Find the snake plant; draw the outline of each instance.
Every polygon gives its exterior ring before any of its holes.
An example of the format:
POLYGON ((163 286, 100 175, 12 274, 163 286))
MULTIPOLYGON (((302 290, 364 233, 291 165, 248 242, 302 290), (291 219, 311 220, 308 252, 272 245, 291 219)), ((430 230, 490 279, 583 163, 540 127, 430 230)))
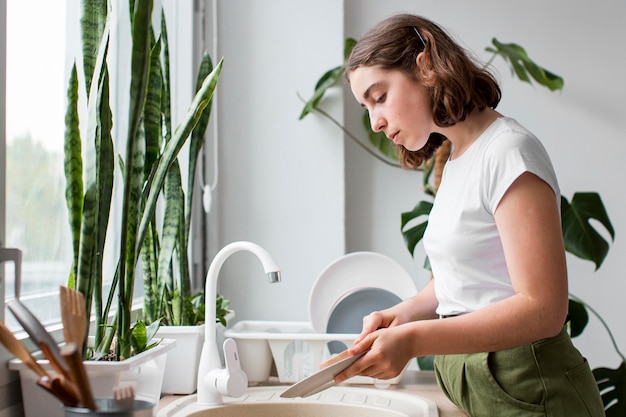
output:
MULTIPOLYGON (((84 86, 87 96, 87 121, 84 133, 79 128, 79 78, 76 63, 70 74, 66 119, 65 150, 66 198, 72 235, 74 256, 68 284, 85 294, 87 311, 93 311, 95 318, 95 354, 108 352, 111 340, 116 339, 116 352, 119 359, 131 356, 132 336, 131 308, 138 263, 141 257, 145 278, 147 300, 164 303, 165 290, 188 296, 187 241, 189 234, 191 192, 185 200, 181 186, 178 156, 183 145, 190 141, 190 170, 192 174, 209 116, 211 100, 221 73, 222 60, 212 69, 207 55, 204 59, 199 77, 201 82, 186 114, 175 129, 170 128, 169 74, 165 20, 163 12, 159 37, 152 26, 153 0, 133 0, 129 2, 132 44, 129 91, 111 91, 107 60, 112 36, 111 28, 112 12, 106 0, 83 0, 81 24, 84 86), (109 230, 107 249, 120 248, 110 290, 106 291, 103 273, 103 256, 112 211, 121 211, 121 222, 118 230, 109 230), (112 113, 110 102, 114 101, 129 103, 127 132, 114 138, 113 124, 126 116, 112 113), (186 270, 177 289, 170 278, 173 263, 186 270), (122 194, 121 207, 113 207, 114 184, 122 194), (116 164, 121 176, 121 183, 114 183, 116 164), (124 146, 124 153, 116 155, 115 146, 124 146), (164 209, 157 209, 158 201, 163 201, 164 209), (108 318, 114 311, 116 316, 113 321, 108 318)), ((193 175, 189 175, 189 189, 193 188, 193 175)))

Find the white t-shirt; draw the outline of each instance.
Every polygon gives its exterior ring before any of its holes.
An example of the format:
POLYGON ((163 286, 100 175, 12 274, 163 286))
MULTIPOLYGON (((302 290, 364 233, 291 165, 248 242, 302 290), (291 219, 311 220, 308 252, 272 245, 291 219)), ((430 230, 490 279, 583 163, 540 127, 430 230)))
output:
POLYGON ((439 303, 437 313, 443 315, 460 314, 477 310, 514 294, 494 216, 495 211, 502 197, 514 181, 525 172, 533 173, 550 185, 560 207, 560 193, 555 173, 546 150, 536 137, 513 119, 502 117, 493 122, 460 157, 448 161, 445 166, 442 179, 429 219, 424 238, 424 245, 434 276, 435 293, 439 303))

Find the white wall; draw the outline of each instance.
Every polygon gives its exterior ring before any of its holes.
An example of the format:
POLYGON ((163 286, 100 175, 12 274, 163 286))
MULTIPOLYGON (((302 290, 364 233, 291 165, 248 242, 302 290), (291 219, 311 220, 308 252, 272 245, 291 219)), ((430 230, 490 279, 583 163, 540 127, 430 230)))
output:
MULTIPOLYGON (((540 136, 552 157, 564 196, 571 198, 575 191, 599 191, 618 234, 603 268, 594 273, 593 264, 569 257, 571 291, 589 302, 605 318, 626 352, 626 331, 619 308, 626 290, 624 244, 621 237, 626 229, 626 220, 621 214, 626 204, 621 184, 626 168, 619 160, 626 146, 623 114, 626 85, 622 70, 626 65, 623 42, 626 37, 626 3, 621 0, 600 0, 592 5, 581 0, 528 1, 519 3, 493 0, 460 1, 378 0, 273 1, 233 0, 219 3, 219 47, 226 60, 219 90, 220 182, 211 219, 219 233, 211 253, 233 240, 251 240, 267 248, 284 268, 284 282, 269 287, 257 262, 248 254, 236 255, 225 266, 219 288, 232 302, 239 319, 307 320, 308 293, 316 276, 328 263, 345 252, 370 249, 391 256, 408 269, 420 287, 429 276, 422 268, 423 251, 413 261, 405 248, 399 229, 401 212, 412 208, 421 198, 421 175, 385 166, 349 142, 343 147, 341 132, 318 115, 296 120, 302 106, 295 93, 308 97, 321 73, 341 62, 344 37, 357 37, 387 15, 403 11, 421 14, 443 25, 482 60, 489 57, 483 50, 493 39, 522 44, 535 61, 565 78, 565 89, 555 93, 514 80, 503 61, 495 61, 504 92, 499 111, 518 120, 540 136)), ((595 366, 616 366, 618 362, 603 331, 595 320, 577 343, 595 366)), ((344 96, 325 101, 324 108, 340 120, 344 117, 351 132, 361 132, 361 110, 346 90, 344 96)))
MULTIPOLYGON (((247 240, 257 243, 269 251, 282 268, 283 282, 270 286, 258 260, 249 253, 237 253, 226 262, 219 280, 219 291, 231 300, 237 319, 308 320, 308 294, 317 273, 332 260, 344 253, 344 225, 343 142, 340 132, 330 125, 311 118, 297 121, 302 105, 296 94, 310 97, 315 82, 324 71, 342 61, 343 5, 335 0, 309 1, 275 0, 260 1, 229 0, 218 2, 218 47, 225 60, 218 90, 219 181, 211 214, 213 226, 218 232, 212 254, 231 241, 247 240)), ((332 110, 341 115, 340 100, 332 110)))

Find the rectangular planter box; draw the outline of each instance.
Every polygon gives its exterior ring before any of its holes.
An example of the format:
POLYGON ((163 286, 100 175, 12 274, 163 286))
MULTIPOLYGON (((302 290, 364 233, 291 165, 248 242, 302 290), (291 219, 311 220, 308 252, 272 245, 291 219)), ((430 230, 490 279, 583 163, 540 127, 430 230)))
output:
MULTIPOLYGON (((165 339, 157 346, 147 351, 122 361, 115 362, 95 361, 85 361, 84 363, 94 397, 101 398, 111 398, 113 389, 119 382, 128 382, 134 384, 137 399, 158 403, 160 396, 167 355, 176 345, 176 340, 165 339)), ((62 405, 56 398, 36 384, 38 376, 19 360, 14 359, 9 362, 9 369, 19 371, 25 417, 63 417, 62 405)), ((39 364, 52 374, 54 371, 47 360, 38 360, 39 364)))
POLYGON ((158 331, 156 337, 176 340, 176 347, 168 353, 168 358, 166 363, 161 392, 169 394, 191 394, 197 390, 197 384, 198 370, 201 353, 205 337, 205 325, 198 326, 161 326, 158 331))

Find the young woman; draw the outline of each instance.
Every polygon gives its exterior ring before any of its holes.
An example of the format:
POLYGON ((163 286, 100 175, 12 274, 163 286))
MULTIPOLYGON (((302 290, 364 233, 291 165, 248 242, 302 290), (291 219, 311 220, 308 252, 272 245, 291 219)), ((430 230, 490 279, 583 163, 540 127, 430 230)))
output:
POLYGON ((337 383, 357 374, 386 379, 399 375, 411 358, 434 354, 437 380, 444 393, 470 416, 604 416, 604 410, 597 386, 588 364, 572 344, 564 326, 568 307, 568 283, 560 217, 560 191, 551 162, 541 142, 518 122, 495 111, 502 93, 494 77, 482 66, 477 64, 441 27, 421 17, 403 14, 388 18, 367 32, 356 45, 347 63, 346 76, 356 100, 369 112, 373 131, 383 131, 397 146, 403 167, 414 168, 429 158, 445 138, 453 145, 429 219, 424 244, 434 277, 417 295, 389 309, 365 316, 362 332, 350 351, 354 354, 369 350, 364 356, 336 377, 337 383))

